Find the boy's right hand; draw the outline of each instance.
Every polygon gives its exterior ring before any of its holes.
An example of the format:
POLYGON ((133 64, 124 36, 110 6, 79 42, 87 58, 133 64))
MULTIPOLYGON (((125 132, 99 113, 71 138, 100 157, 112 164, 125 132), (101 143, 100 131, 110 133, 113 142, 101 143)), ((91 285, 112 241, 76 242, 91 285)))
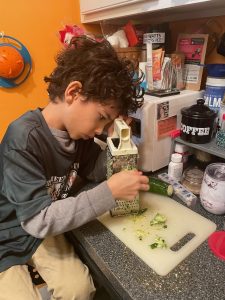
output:
POLYGON ((148 191, 149 189, 149 180, 147 176, 142 175, 142 172, 135 170, 126 170, 122 171, 112 175, 107 181, 107 183, 111 191, 114 198, 117 199, 121 199, 131 201, 137 196, 140 190, 144 191, 148 191))

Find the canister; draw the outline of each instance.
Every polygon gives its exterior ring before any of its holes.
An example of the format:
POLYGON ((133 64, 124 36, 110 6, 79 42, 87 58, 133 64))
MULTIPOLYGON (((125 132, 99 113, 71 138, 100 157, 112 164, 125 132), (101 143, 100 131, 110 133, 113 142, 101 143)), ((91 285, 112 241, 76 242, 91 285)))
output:
POLYGON ((204 178, 201 186, 200 195, 200 201, 203 207, 208 211, 214 214, 219 214, 217 215, 224 214, 225 212, 225 196, 224 198, 225 192, 225 163, 214 163, 209 165, 208 165, 206 169, 204 174, 204 178))
POLYGON ((217 114, 214 110, 211 110, 208 106, 204 105, 204 99, 198 99, 196 104, 189 107, 185 107, 181 109, 181 113, 182 117, 181 122, 181 139, 182 139, 191 143, 200 144, 208 143, 211 140, 215 130, 215 121, 217 114))
POLYGON ((209 108, 215 110, 213 111, 219 112, 220 110, 221 104, 223 101, 225 97, 225 78, 209 77, 207 77, 205 93, 204 91, 204 97, 205 103, 209 108))

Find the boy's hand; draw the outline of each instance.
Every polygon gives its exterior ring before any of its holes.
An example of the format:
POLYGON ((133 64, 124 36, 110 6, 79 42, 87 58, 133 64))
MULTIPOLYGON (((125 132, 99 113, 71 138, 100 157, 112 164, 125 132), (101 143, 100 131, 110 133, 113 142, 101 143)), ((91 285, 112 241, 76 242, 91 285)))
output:
POLYGON ((107 181, 107 183, 111 191, 114 198, 117 199, 121 199, 131 201, 137 196, 140 190, 144 191, 148 191, 149 189, 149 180, 147 176, 142 175, 142 172, 136 170, 133 170, 129 171, 122 171, 111 176, 107 181))

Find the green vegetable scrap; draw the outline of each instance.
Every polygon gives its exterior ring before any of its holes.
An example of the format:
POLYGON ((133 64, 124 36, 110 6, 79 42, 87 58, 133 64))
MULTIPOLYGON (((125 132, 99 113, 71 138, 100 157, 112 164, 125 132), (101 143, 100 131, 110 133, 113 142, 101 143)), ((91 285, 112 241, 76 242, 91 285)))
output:
POLYGON ((148 208, 142 208, 144 209, 140 209, 137 214, 137 215, 141 215, 148 210, 146 209, 148 208))
POLYGON ((165 240, 161 237, 159 237, 159 236, 155 238, 155 242, 153 244, 149 245, 151 248, 151 249, 160 248, 167 248, 167 244, 165 240))
POLYGON ((151 226, 158 225, 162 226, 163 228, 167 228, 167 225, 165 224, 167 220, 165 216, 159 213, 157 213, 154 218, 150 221, 150 224, 151 226))
POLYGON ((140 229, 136 229, 136 234, 139 240, 141 240, 141 241, 150 234, 148 230, 142 229, 138 228, 140 229))
POLYGON ((139 220, 143 220, 141 219, 146 218, 146 215, 144 214, 147 210, 147 208, 142 208, 144 209, 141 209, 137 212, 131 212, 131 215, 130 213, 132 221, 135 223, 139 220))

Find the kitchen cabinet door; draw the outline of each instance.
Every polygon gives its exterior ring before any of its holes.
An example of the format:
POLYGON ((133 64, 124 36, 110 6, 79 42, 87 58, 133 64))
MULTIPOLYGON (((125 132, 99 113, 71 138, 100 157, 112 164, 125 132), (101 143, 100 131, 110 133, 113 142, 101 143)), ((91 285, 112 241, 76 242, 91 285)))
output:
POLYGON ((133 18, 140 21, 149 20, 157 22, 160 20, 164 22, 203 17, 208 17, 225 15, 225 0, 91 0, 80 0, 81 19, 82 23, 94 23, 102 21, 117 20, 133 18))
POLYGON ((147 0, 107 0, 91 0, 93 1, 87 0, 80 0, 80 9, 81 13, 90 13, 95 11, 99 11, 111 8, 112 7, 116 7, 126 5, 133 3, 142 2, 147 0))

